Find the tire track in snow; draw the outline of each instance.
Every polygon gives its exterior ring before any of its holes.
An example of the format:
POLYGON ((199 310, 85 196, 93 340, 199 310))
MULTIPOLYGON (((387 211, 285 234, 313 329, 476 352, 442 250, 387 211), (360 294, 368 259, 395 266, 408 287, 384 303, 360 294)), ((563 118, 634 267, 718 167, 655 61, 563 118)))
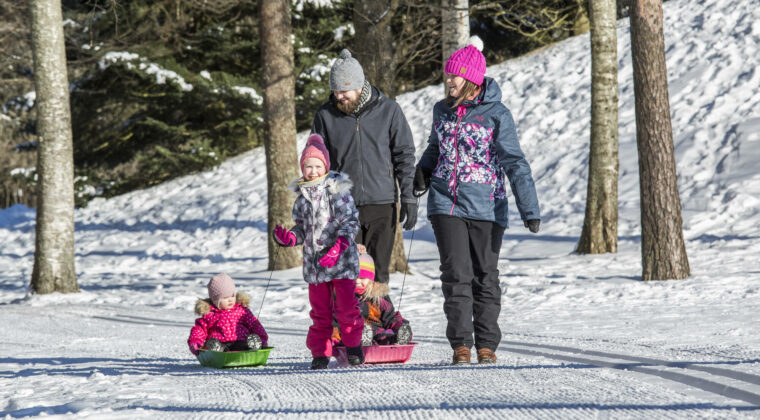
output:
POLYGON ((663 368, 674 367, 704 371, 711 374, 756 384, 760 379, 757 375, 747 374, 726 369, 703 366, 696 366, 692 364, 673 362, 628 355, 585 350, 569 347, 507 341, 499 345, 499 349, 520 354, 544 357, 550 359, 567 361, 620 370, 628 370, 655 376, 726 397, 743 401, 756 406, 760 407, 760 394, 748 391, 726 384, 683 373, 657 369, 658 366, 663 368), (613 359, 632 361, 637 363, 621 363, 617 361, 608 361, 564 354, 553 353, 548 351, 559 351, 567 353, 597 356, 613 359))

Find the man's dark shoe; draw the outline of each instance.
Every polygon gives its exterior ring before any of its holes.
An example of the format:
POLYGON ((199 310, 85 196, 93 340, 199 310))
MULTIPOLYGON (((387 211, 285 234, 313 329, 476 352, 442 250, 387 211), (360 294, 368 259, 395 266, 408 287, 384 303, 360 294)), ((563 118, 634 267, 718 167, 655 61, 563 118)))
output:
POLYGON ((318 357, 314 357, 312 361, 311 368, 311 370, 315 370, 326 369, 328 366, 329 362, 329 358, 325 356, 320 356, 318 357))
POLYGON ((455 349, 452 361, 452 365, 469 365, 471 358, 471 351, 469 347, 464 346, 460 346, 455 349))
POLYGON ((347 347, 347 355, 348 363, 352 366, 357 366, 363 364, 365 359, 364 358, 363 350, 361 345, 354 347, 347 347))
POLYGON ((495 354, 492 350, 486 348, 482 348, 477 350, 477 358, 479 364, 492 364, 496 362, 497 358, 495 354))

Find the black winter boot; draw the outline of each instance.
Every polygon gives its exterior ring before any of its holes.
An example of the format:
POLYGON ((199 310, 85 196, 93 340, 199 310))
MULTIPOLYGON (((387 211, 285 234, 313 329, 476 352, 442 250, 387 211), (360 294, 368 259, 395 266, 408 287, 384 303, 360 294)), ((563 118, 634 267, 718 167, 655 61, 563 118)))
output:
POLYGON ((354 347, 346 347, 347 352, 347 356, 348 362, 351 366, 356 366, 360 365, 364 363, 364 357, 362 345, 354 347))
POLYGON ((329 362, 329 358, 325 356, 320 356, 318 357, 314 357, 312 361, 311 368, 309 369, 314 370, 326 369, 328 366, 329 362))
POLYGON ((262 347, 262 341, 259 335, 255 334, 251 334, 246 337, 246 343, 249 349, 255 351, 260 350, 262 347))
POLYGON ((205 346, 206 350, 218 352, 222 352, 226 351, 226 346, 221 342, 217 339, 213 338, 206 340, 205 346))
POLYGON ((396 344, 402 345, 406 345, 411 341, 412 335, 412 331, 410 326, 408 323, 404 323, 399 329, 396 334, 396 344))

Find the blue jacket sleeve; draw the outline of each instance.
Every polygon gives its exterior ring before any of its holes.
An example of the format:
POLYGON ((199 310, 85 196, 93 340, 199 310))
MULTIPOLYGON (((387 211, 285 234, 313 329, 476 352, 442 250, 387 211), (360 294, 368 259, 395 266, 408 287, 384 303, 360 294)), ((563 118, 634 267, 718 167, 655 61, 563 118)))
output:
POLYGON ((412 132, 400 106, 394 102, 395 107, 389 131, 391 159, 394 170, 394 173, 400 187, 401 202, 416 202, 412 190, 412 186, 414 174, 415 148, 412 132))
POLYGON ((504 112, 500 113, 498 124, 498 131, 496 135, 495 146, 501 167, 507 176, 522 220, 540 219, 540 210, 535 186, 530 167, 520 147, 513 118, 508 109, 504 108, 504 112))
POLYGON ((436 113, 434 108, 433 115, 433 121, 430 134, 428 138, 428 144, 419 161, 417 166, 431 174, 437 165, 440 151, 438 137, 437 133, 435 129, 436 113))

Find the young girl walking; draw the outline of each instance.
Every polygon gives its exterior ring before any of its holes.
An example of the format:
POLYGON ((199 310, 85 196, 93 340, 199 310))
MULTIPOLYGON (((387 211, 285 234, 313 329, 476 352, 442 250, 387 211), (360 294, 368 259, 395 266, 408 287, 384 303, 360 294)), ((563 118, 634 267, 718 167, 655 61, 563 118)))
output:
POLYGON ((313 323, 308 332, 306 343, 313 356, 311 369, 323 369, 327 367, 332 351, 333 316, 338 322, 343 340, 347 348, 348 361, 352 365, 362 364, 364 360, 361 344, 363 321, 354 292, 355 280, 359 274, 358 250, 354 240, 359 228, 358 210, 350 193, 351 183, 347 175, 330 170, 330 158, 322 137, 317 134, 311 134, 299 160, 303 176, 290 186, 298 196, 295 201, 293 211, 294 227, 290 230, 278 225, 274 229, 273 236, 278 245, 287 247, 303 245, 303 276, 308 285, 311 308, 310 315, 313 323))

